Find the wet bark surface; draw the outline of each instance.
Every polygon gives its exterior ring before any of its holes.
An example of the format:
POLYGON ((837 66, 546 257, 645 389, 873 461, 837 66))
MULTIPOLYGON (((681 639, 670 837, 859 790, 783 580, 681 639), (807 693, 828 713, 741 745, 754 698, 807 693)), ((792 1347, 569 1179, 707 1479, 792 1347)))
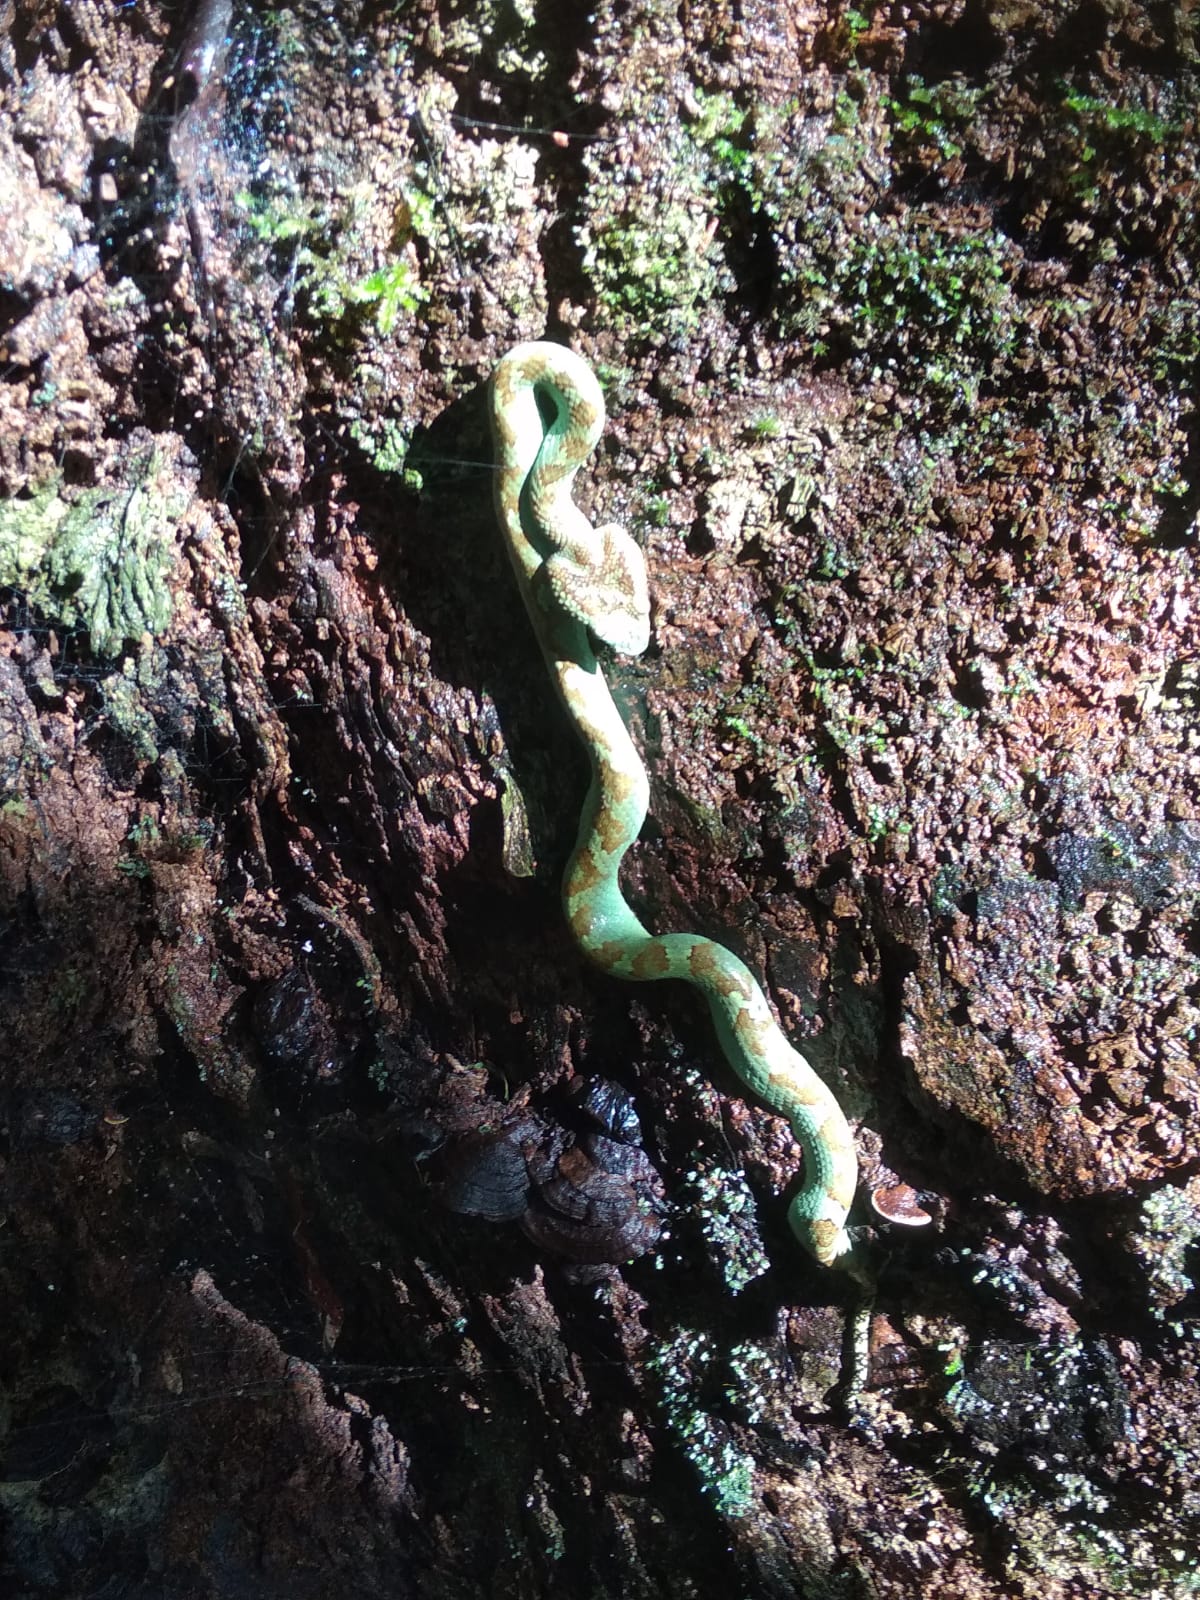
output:
POLYGON ((0 1016, 3 1592, 17 1596, 704 1596, 1171 1597, 1195 1592, 1200 1434, 1195 1276, 1200 1246, 1198 532, 1197 20, 1168 5, 625 6, 225 5, 0 4, 0 1016), (554 700, 494 529, 483 380, 511 343, 548 334, 585 352, 604 381, 611 421, 581 498, 646 549, 655 613, 650 652, 606 668, 650 770, 653 812, 624 881, 650 927, 701 930, 744 954, 855 1124, 863 1180, 854 1222, 878 1278, 862 1392, 845 1385, 852 1285, 803 1257, 782 1221, 799 1160, 786 1126, 739 1096, 694 997, 672 985, 631 990, 585 969, 564 928, 556 889, 585 784, 585 759, 554 700))

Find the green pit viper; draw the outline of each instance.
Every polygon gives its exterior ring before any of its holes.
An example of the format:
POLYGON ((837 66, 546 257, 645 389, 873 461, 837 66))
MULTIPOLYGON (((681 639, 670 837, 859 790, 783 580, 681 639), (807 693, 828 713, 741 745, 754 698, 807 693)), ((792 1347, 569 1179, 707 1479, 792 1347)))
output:
POLYGON ((707 999, 722 1049, 734 1071, 759 1099, 789 1120, 804 1157, 803 1185, 789 1207, 789 1223, 800 1242, 820 1264, 852 1264, 845 1222, 856 1186, 856 1158, 850 1128, 834 1096, 781 1031, 753 974, 737 956, 709 938, 685 933, 653 935, 627 905, 619 884, 621 861, 638 836, 649 805, 647 775, 599 668, 589 634, 620 653, 639 655, 650 641, 649 598, 644 556, 628 533, 612 524, 594 528, 572 500, 573 479, 600 437, 606 416, 601 389, 586 360, 550 341, 520 344, 503 356, 490 381, 490 408, 497 460, 496 508, 524 601, 556 687, 589 753, 592 777, 563 886, 566 916, 581 949, 605 972, 631 980, 681 979, 699 989, 707 999))

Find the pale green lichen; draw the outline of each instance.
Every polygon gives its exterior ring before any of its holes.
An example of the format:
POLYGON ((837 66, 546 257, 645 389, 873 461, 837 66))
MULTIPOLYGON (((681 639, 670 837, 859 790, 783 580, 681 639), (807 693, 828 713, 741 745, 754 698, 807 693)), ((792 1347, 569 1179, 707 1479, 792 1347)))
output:
POLYGON ((1078 1338, 1036 1343, 993 1341, 964 1353, 957 1337, 947 1353, 944 1411, 972 1441, 969 1455, 947 1450, 941 1464, 942 1474, 959 1482, 965 1495, 1002 1537, 1007 1575, 1018 1583, 1032 1573, 1075 1586, 1071 1592, 1100 1593, 1096 1578, 1102 1577, 1104 1594, 1173 1597, 1197 1593, 1193 1515, 1186 1505, 1146 1503, 1139 1518, 1116 1515, 1110 1452, 1129 1436, 1130 1409, 1116 1357, 1103 1342, 1078 1338))
POLYGON ((659 1347, 647 1363, 647 1374, 668 1430, 698 1476, 702 1493, 711 1498, 721 1515, 736 1517, 748 1515, 755 1507, 753 1458, 735 1447, 726 1424, 713 1416, 699 1403, 700 1394, 719 1366, 717 1345, 708 1332, 681 1330, 659 1347))
POLYGON ((1194 1182, 1185 1190, 1166 1185, 1146 1196, 1141 1205, 1137 1224, 1129 1233, 1129 1246, 1146 1275, 1149 1293, 1156 1316, 1163 1317, 1167 1309, 1186 1299, 1194 1290, 1194 1280, 1185 1269, 1189 1255, 1200 1236, 1200 1207, 1197 1203, 1200 1183, 1194 1182))
POLYGON ((148 762, 158 759, 160 753, 158 728, 149 706, 152 697, 160 688, 166 676, 166 663, 163 651, 151 648, 126 656, 119 670, 108 675, 104 680, 102 689, 105 711, 109 723, 127 739, 139 759, 148 762))
POLYGON ((642 110, 652 131, 653 157, 647 151, 643 181, 634 185, 603 144, 590 148, 583 157, 589 171, 588 214, 575 228, 585 270, 591 278, 608 323, 629 339, 656 327, 669 335, 694 331, 707 304, 734 289, 735 281, 714 238, 721 189, 746 158, 735 142, 746 117, 728 94, 695 93, 692 121, 686 126, 667 110, 667 100, 651 94, 642 110))
POLYGON ((694 1202, 695 1212, 714 1259, 718 1262, 729 1292, 736 1295, 769 1270, 770 1263, 759 1239, 754 1199, 743 1174, 735 1168, 703 1160, 685 1174, 689 1202, 694 1202))
POLYGON ((732 1410, 752 1426, 759 1426, 769 1420, 778 1401, 779 1381, 779 1363, 777 1354, 764 1343, 746 1341, 733 1347, 728 1356, 725 1398, 732 1410))
POLYGON ((737 195, 726 194, 727 207, 736 198, 768 232, 775 259, 774 315, 783 333, 810 337, 815 354, 848 361, 865 375, 907 383, 918 373, 925 389, 950 409, 973 408, 980 380, 1013 351, 1015 311, 1011 282, 1016 270, 1015 252, 999 230, 954 228, 935 207, 885 208, 879 203, 893 172, 890 132, 918 127, 938 133, 934 142, 949 155, 954 145, 944 133, 945 105, 934 106, 914 79, 905 102, 878 102, 864 79, 841 89, 830 112, 821 116, 800 105, 758 109, 744 136, 748 164, 734 174, 737 195))
POLYGON ((303 290, 313 315, 334 325, 372 321, 380 337, 389 338, 403 319, 413 316, 426 302, 430 290, 421 280, 419 256, 438 232, 433 198, 422 188, 418 176, 391 174, 391 210, 381 205, 376 186, 365 182, 351 183, 333 200, 323 206, 284 190, 239 192, 237 201, 248 235, 278 257, 279 270, 303 290), (390 235, 385 259, 377 265, 384 246, 382 214, 386 213, 390 235))
POLYGON ((112 656, 145 634, 159 635, 171 621, 172 598, 168 580, 175 558, 174 524, 187 506, 186 495, 164 469, 159 455, 151 451, 130 485, 92 489, 68 499, 57 483, 46 486, 31 497, 0 502, 0 586, 13 589, 48 620, 65 627, 86 629, 96 656, 112 656))

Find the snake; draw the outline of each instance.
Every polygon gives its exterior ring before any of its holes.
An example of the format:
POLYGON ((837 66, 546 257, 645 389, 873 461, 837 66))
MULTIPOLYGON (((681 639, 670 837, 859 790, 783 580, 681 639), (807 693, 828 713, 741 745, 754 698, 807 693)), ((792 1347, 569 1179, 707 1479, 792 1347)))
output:
POLYGON ((645 558, 633 537, 616 523, 594 527, 572 498, 575 477, 600 438, 606 418, 602 389, 587 360, 560 343, 538 341, 519 344, 504 355, 490 376, 489 405, 495 453, 495 508, 525 605, 557 692, 587 750, 592 776, 562 884, 567 923, 583 953, 605 973, 635 982, 681 979, 705 996, 725 1059, 752 1095, 788 1120, 803 1156, 802 1182, 787 1211, 790 1228, 805 1250, 822 1266, 853 1262, 846 1222, 858 1179, 851 1128, 836 1098, 806 1059, 785 1037, 755 976, 737 955, 708 937, 687 933, 653 934, 643 925, 622 894, 621 862, 639 834, 650 804, 648 775, 601 672, 593 640, 620 654, 640 655, 650 640, 650 600, 645 558))

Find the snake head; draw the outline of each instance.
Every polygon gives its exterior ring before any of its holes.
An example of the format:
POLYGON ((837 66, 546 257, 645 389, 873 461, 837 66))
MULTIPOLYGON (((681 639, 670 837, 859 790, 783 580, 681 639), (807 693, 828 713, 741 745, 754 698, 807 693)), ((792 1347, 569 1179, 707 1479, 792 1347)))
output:
POLYGON ((617 524, 605 524, 591 531, 596 550, 588 552, 587 564, 580 563, 573 552, 555 551, 545 560, 545 573, 554 599, 569 615, 586 625, 596 638, 621 654, 640 655, 649 644, 650 628, 648 583, 644 556, 632 537, 617 524))

